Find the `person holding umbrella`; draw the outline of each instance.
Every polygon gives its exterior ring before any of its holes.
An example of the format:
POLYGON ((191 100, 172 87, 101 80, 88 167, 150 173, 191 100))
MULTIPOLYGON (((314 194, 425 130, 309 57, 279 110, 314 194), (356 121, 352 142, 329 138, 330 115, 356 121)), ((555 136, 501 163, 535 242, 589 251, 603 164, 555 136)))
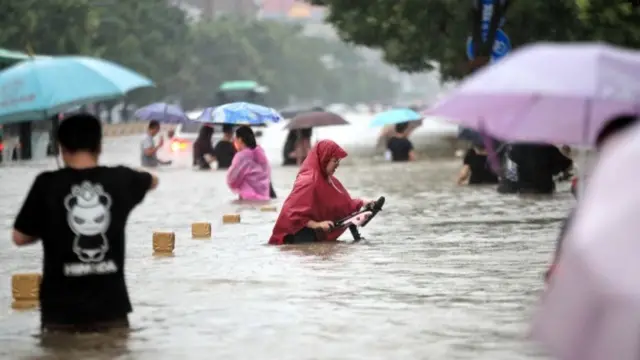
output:
POLYGON ((282 166, 292 166, 297 165, 295 154, 295 146, 297 142, 299 134, 297 130, 289 130, 289 132, 284 143, 282 155, 283 155, 283 161, 282 166))
POLYGON ((413 144, 408 138, 410 122, 404 122, 402 123, 395 124, 395 132, 393 136, 387 140, 387 145, 388 153, 387 157, 394 162, 400 162, 415 161, 417 157, 416 156, 413 144))
POLYGON ((312 128, 304 128, 299 130, 298 138, 295 144, 294 154, 293 154, 296 160, 296 165, 300 166, 307 156, 311 149, 312 145, 311 139, 312 137, 312 128))
POLYGON ((238 151, 234 157, 227 173, 227 183, 230 189, 235 193, 239 195, 240 200, 257 200, 262 201, 271 199, 271 168, 264 151, 257 143, 252 129, 248 126, 241 126, 236 129, 235 146, 238 151))
POLYGON ((532 336, 555 358, 565 360, 598 360, 602 359, 633 360, 640 358, 640 322, 637 315, 640 302, 637 277, 638 270, 638 200, 637 171, 632 165, 640 154, 640 130, 637 126, 636 115, 620 116, 604 126, 597 137, 596 145, 601 157, 590 179, 589 190, 580 194, 580 203, 560 241, 553 267, 549 273, 549 284, 542 298, 540 308, 534 318, 532 336))
POLYGON ((147 132, 141 144, 141 165, 144 167, 156 167, 159 165, 170 165, 173 161, 163 161, 158 159, 157 154, 158 150, 161 149, 164 143, 163 137, 161 137, 157 145, 155 143, 154 138, 160 131, 160 123, 156 120, 150 120, 148 127, 147 132))
POLYGON ((223 133, 223 137, 215 146, 214 152, 216 159, 218 163, 218 169, 228 169, 231 165, 233 159, 237 151, 233 141, 233 125, 229 124, 223 124, 222 127, 223 133))
MULTIPOLYGON (((637 123, 638 117, 631 115, 624 115, 615 118, 605 125, 599 134, 596 140, 596 148, 599 152, 620 134, 624 132, 637 123)), ((545 274, 545 281, 548 282, 555 269, 556 265, 559 260, 563 243, 566 233, 574 218, 575 213, 575 209, 571 211, 569 215, 563 223, 559 234, 556 241, 556 245, 552 262, 545 274)), ((576 199, 578 198, 577 189, 577 177, 572 184, 572 193, 576 199)))
POLYGON ((469 185, 477 185, 498 184, 498 177, 495 172, 491 169, 488 158, 488 154, 483 143, 474 143, 472 147, 468 149, 463 159, 463 166, 458 177, 457 182, 458 185, 468 184, 469 185))
POLYGON ((311 145, 312 129, 316 127, 337 126, 346 125, 350 124, 341 116, 332 112, 326 112, 319 108, 315 108, 314 111, 301 113, 297 115, 288 123, 286 127, 290 132, 284 147, 284 162, 286 165, 290 164, 301 165, 310 151, 311 145))
POLYGON ((212 137, 214 133, 213 127, 205 124, 200 127, 198 136, 193 144, 193 165, 198 167, 201 170, 207 170, 211 169, 210 163, 216 161, 215 152, 212 143, 212 137))

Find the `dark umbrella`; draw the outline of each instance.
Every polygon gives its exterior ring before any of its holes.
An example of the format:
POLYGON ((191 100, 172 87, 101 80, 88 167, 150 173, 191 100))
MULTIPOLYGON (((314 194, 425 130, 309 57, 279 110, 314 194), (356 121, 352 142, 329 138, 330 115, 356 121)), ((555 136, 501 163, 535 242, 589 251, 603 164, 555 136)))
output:
POLYGON ((287 107, 289 108, 280 109, 279 112, 285 119, 291 119, 303 113, 312 112, 321 112, 325 110, 321 107, 315 107, 311 108, 303 107, 287 107))
POLYGON ((307 113, 300 114, 293 119, 287 124, 286 128, 290 130, 301 129, 325 126, 346 125, 350 123, 339 115, 331 112, 309 112, 307 113))
POLYGON ((186 122, 190 120, 184 112, 179 106, 166 103, 153 103, 137 110, 134 115, 137 118, 145 121, 156 120, 163 123, 179 123, 186 122))

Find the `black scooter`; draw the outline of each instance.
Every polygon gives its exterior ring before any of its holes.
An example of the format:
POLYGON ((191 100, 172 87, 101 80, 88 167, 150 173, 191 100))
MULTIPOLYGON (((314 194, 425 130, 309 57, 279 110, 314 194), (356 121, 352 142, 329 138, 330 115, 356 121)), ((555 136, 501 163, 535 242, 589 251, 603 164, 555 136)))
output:
POLYGON ((377 200, 369 204, 360 210, 353 213, 339 220, 334 222, 334 227, 331 229, 348 227, 354 239, 354 243, 362 240, 363 238, 357 228, 366 226, 377 213, 381 211, 385 202, 385 197, 383 196, 377 200))

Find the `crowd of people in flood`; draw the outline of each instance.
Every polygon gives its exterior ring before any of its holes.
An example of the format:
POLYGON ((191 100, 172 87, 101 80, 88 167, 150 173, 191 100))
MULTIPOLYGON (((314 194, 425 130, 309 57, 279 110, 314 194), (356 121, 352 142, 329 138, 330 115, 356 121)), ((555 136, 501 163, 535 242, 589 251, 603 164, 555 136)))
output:
MULTIPOLYGON (((90 332, 129 327, 128 315, 132 310, 125 281, 125 227, 129 213, 159 184, 158 177, 148 172, 121 166, 112 167, 100 165, 99 159, 102 147, 102 125, 96 117, 86 114, 76 114, 62 121, 57 130, 56 137, 64 167, 56 170, 43 172, 36 177, 16 218, 12 236, 14 243, 20 247, 42 241, 45 255, 40 296, 41 326, 42 332, 90 332)), ((296 152, 301 165, 293 189, 285 200, 269 241, 273 245, 306 243, 320 241, 335 241, 346 229, 334 227, 333 221, 369 204, 370 200, 353 198, 335 176, 341 160, 347 156, 345 150, 331 140, 322 140, 310 148, 303 159, 299 158, 301 151, 296 152)), ((253 130, 249 126, 225 127, 225 137, 212 149, 210 130, 203 126, 201 136, 194 146, 194 165, 206 168, 233 144, 234 152, 229 164, 217 164, 227 168, 227 185, 243 200, 267 200, 275 196, 271 184, 271 168, 263 150, 257 143, 253 130)), ((148 169, 169 164, 159 159, 157 154, 163 141, 155 142, 160 129, 158 122, 152 120, 141 143, 141 165, 148 169)), ((304 146, 311 145, 308 138, 304 146)))
MULTIPOLYGON (((102 130, 100 121, 92 115, 76 114, 62 121, 56 135, 65 167, 38 174, 14 222, 13 239, 17 245, 29 245, 41 239, 44 249, 44 273, 40 294, 42 331, 90 331, 129 326, 128 315, 132 310, 125 282, 125 225, 129 214, 160 181, 154 174, 122 166, 110 167, 100 165, 99 159, 102 147, 102 130), (88 265, 82 273, 70 271, 79 263, 88 265)), ((285 200, 268 242, 273 245, 296 244, 337 240, 346 229, 335 227, 334 221, 370 204, 371 200, 352 197, 334 174, 348 153, 333 141, 327 139, 312 144, 312 130, 308 129, 290 134, 285 145, 284 165, 300 165, 292 190, 285 200)), ((569 175, 573 163, 568 152, 553 145, 535 144, 503 144, 489 141, 490 149, 477 142, 465 152, 457 184, 495 185, 500 193, 524 193, 547 194, 554 191, 554 177, 569 175), (501 174, 492 164, 492 151, 497 161, 501 174)), ((218 169, 225 169, 228 187, 242 200, 268 200, 276 196, 271 183, 271 167, 250 126, 223 126, 224 137, 216 144, 212 144, 213 129, 204 124, 194 145, 193 164, 200 169, 209 169, 216 163, 218 169)), ((407 139, 412 124, 403 123, 395 125, 386 140, 390 160, 400 162, 417 160, 413 144, 407 139)), ((161 128, 157 121, 151 121, 141 144, 141 165, 150 168, 170 164, 157 157, 163 141, 155 142, 161 128)), ((615 121, 600 134, 599 146, 635 121, 635 117, 624 117, 615 121)))
POLYGON ((503 194, 535 194, 548 195, 554 193, 556 189, 556 182, 570 180, 573 176, 573 162, 570 151, 566 146, 561 149, 554 145, 548 144, 529 144, 521 143, 501 144, 492 140, 489 145, 492 149, 487 149, 485 142, 476 142, 466 151, 463 157, 463 164, 457 179, 458 185, 496 185, 497 192, 503 194), (490 159, 493 154, 494 160, 490 159))

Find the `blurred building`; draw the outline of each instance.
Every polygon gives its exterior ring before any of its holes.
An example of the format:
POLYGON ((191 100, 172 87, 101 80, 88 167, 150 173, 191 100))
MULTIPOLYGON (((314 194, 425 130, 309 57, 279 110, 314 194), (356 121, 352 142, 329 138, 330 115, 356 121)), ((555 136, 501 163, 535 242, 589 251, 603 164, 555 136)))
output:
POLYGON ((261 18, 310 22, 314 22, 323 21, 325 14, 325 9, 321 7, 311 5, 303 1, 297 0, 262 0, 260 3, 260 11, 259 13, 261 18))

